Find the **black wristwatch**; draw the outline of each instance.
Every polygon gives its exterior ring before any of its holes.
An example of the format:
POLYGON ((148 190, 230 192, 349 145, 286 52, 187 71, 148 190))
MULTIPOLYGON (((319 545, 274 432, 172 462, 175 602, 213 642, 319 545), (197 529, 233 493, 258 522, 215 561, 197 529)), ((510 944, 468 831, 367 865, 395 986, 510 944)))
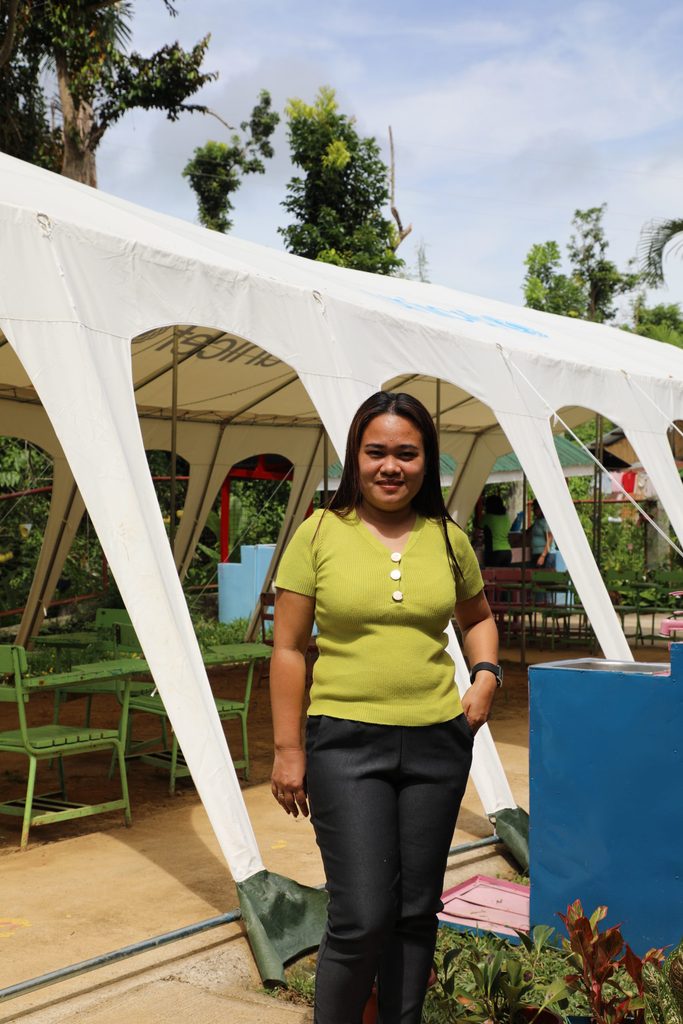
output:
POLYGON ((502 685, 503 681, 503 670, 501 666, 496 664, 485 662, 478 662, 470 669, 470 682, 473 683, 478 672, 481 671, 487 671, 493 673, 496 679, 496 684, 499 689, 502 685))

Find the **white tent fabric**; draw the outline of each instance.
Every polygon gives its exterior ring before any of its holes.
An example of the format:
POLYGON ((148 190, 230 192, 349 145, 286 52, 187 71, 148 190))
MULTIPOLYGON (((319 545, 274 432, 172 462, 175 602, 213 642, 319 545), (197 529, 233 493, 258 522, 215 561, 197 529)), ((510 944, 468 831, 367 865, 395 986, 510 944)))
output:
MULTIPOLYGON (((281 451, 278 436, 288 434, 295 470, 290 512, 300 518, 322 472, 322 429, 340 456, 351 415, 364 398, 384 385, 410 391, 435 410, 435 379, 440 379, 441 446, 462 466, 448 502, 460 523, 465 522, 494 458, 514 448, 541 502, 606 656, 628 658, 629 651, 568 496, 550 437, 553 410, 575 425, 597 410, 624 427, 679 534, 683 539, 683 489, 666 444, 667 421, 683 419, 683 352, 609 328, 517 308, 440 287, 348 271, 268 250, 148 211, 0 155, 0 424, 3 433, 14 433, 3 410, 22 411, 21 430, 39 444, 52 432, 54 452, 65 457, 102 543, 224 853, 238 882, 262 867, 214 706, 146 464, 143 444, 168 443, 173 350, 178 353, 178 438, 191 454, 191 511, 175 555, 184 570, 225 468, 248 452, 281 451), (635 399, 633 380, 655 405, 635 399)), ((482 800, 489 813, 511 804, 506 781, 483 739, 477 757, 491 786, 482 800)), ((54 576, 45 571, 42 598, 54 576)))

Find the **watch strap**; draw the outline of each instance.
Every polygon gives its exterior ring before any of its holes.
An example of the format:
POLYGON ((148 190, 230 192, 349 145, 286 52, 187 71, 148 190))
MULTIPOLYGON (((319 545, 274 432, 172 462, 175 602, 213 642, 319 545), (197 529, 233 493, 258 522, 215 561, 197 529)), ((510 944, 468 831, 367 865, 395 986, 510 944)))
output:
POLYGON ((470 669, 470 683, 474 682, 476 675, 479 671, 490 671, 496 678, 496 683, 497 687, 502 687, 502 670, 500 665, 487 662, 478 662, 470 669))

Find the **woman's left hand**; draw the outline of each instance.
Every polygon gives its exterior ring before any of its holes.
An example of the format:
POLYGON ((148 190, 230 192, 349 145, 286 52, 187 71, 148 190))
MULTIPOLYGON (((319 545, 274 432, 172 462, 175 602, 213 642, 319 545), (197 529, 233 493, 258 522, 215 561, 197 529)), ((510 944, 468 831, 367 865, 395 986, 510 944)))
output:
POLYGON ((480 673, 476 680, 469 688, 461 698, 462 707, 471 730, 475 734, 488 720, 496 691, 497 685, 495 676, 491 673, 480 673))
MULTIPOLYGON (((475 597, 456 603, 455 616, 463 638, 463 650, 471 666, 481 662, 498 663, 498 635, 495 623, 483 589, 475 597)), ((497 680, 494 673, 482 670, 477 673, 474 682, 462 696, 461 703, 469 725, 474 735, 488 719, 497 687, 497 680)))

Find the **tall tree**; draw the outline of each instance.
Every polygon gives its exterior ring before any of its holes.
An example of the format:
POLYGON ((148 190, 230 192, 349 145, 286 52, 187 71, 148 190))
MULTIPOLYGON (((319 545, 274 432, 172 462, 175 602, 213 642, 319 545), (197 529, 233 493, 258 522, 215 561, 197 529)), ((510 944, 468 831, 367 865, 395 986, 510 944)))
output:
POLYGON ((616 298, 635 289, 640 281, 640 275, 630 270, 623 272, 607 256, 608 244, 602 221, 607 204, 585 210, 576 210, 572 222, 574 231, 567 246, 570 272, 567 276, 560 269, 561 259, 559 247, 555 241, 532 246, 525 260, 527 271, 523 286, 526 305, 533 308, 599 322, 613 321, 617 311, 615 303, 616 298))
POLYGON ((665 251, 669 245, 677 239, 670 251, 679 254, 683 243, 683 219, 673 219, 671 220, 653 220, 644 225, 641 231, 638 249, 638 256, 641 272, 646 283, 651 286, 656 287, 664 283, 663 261, 665 251))
POLYGON ((229 144, 209 140, 204 146, 196 148, 192 159, 181 173, 188 179, 197 198, 200 222, 206 227, 222 232, 228 232, 232 226, 230 215, 233 209, 232 195, 240 187, 243 175, 265 172, 264 160, 272 157, 274 153, 270 139, 280 119, 278 114, 271 110, 271 96, 263 89, 249 120, 241 123, 242 137, 234 132, 229 144))
MULTIPOLYGON (((40 163, 56 162, 55 142, 61 143, 61 174, 96 187, 96 150, 107 129, 133 108, 164 110, 168 118, 175 121, 183 111, 208 111, 205 106, 186 102, 206 83, 217 75, 200 71, 208 44, 208 35, 187 52, 177 43, 166 45, 148 57, 126 52, 132 8, 132 0, 0 0, 0 24, 4 32, 0 48, 0 56, 10 52, 0 73, 0 97, 4 104, 2 121, 8 108, 15 121, 15 130, 0 132, 5 152, 40 163), (57 84, 59 125, 51 126, 46 115, 50 104, 39 74, 46 65, 53 69, 57 84), (27 119, 18 116, 28 102, 35 109, 37 138, 29 132, 27 119), (12 89, 19 85, 23 90, 12 103, 12 89)), ((162 0, 170 14, 176 13, 171 0, 162 0)))
POLYGON ((279 230, 289 251, 308 258, 371 272, 390 274, 404 264, 395 252, 399 240, 397 230, 382 212, 390 197, 388 170, 375 139, 358 135, 353 118, 339 112, 333 89, 322 87, 312 106, 297 98, 289 101, 286 111, 292 162, 303 171, 303 176, 291 178, 287 187, 287 196, 282 205, 294 218, 294 223, 279 230))

